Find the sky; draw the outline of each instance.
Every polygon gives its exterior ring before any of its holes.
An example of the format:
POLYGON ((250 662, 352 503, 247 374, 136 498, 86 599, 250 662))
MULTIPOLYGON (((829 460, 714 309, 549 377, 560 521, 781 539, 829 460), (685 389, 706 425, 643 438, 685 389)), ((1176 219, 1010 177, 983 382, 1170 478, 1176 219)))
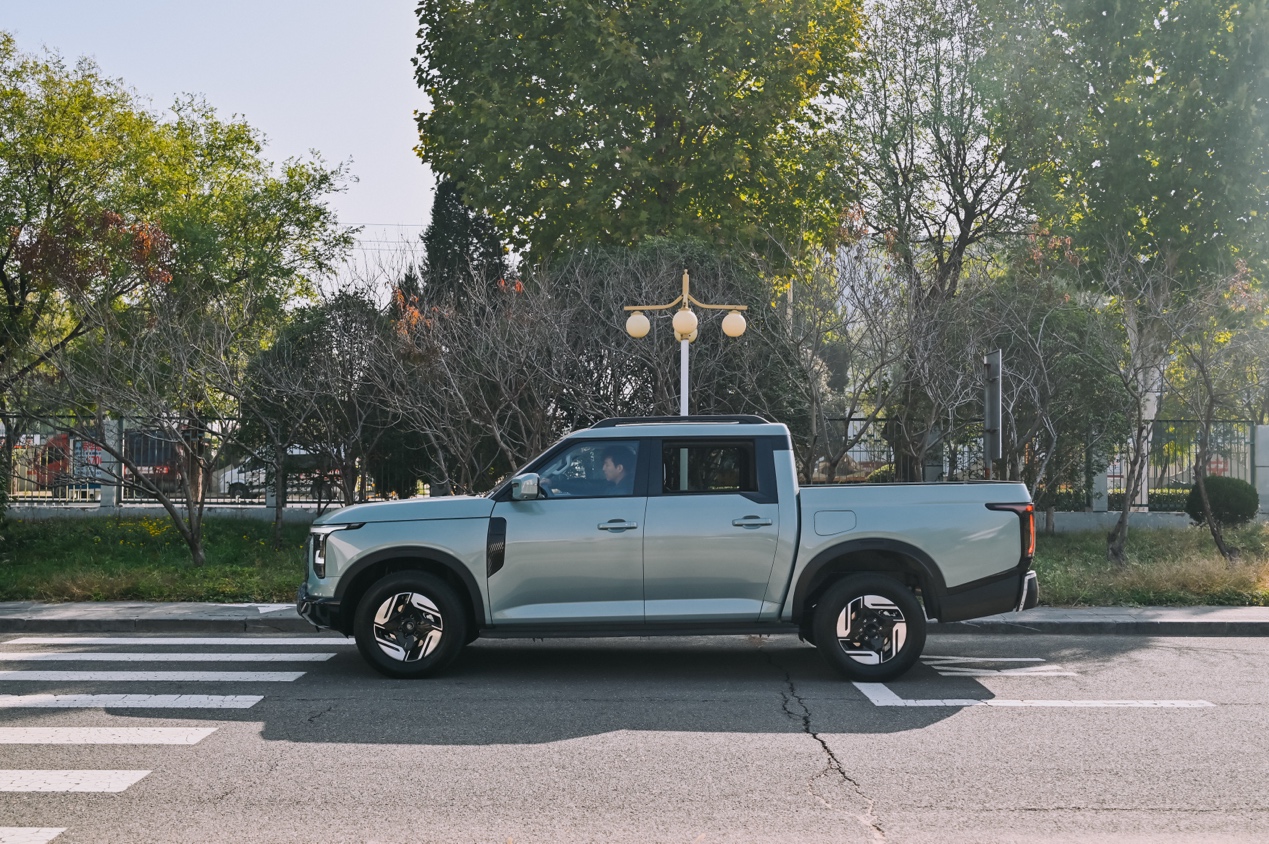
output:
POLYGON ((412 112, 427 103, 414 83, 410 61, 416 46, 415 0, 218 0, 202 3, 143 0, 0 0, 0 28, 14 34, 20 51, 37 52, 46 46, 70 61, 85 55, 94 59, 106 75, 120 79, 148 99, 155 110, 166 110, 181 93, 201 94, 222 116, 238 115, 268 136, 267 156, 275 162, 317 150, 328 164, 347 161, 357 181, 329 201, 344 224, 365 226, 359 248, 368 257, 422 231, 430 212, 433 177, 412 151, 417 139, 412 112))

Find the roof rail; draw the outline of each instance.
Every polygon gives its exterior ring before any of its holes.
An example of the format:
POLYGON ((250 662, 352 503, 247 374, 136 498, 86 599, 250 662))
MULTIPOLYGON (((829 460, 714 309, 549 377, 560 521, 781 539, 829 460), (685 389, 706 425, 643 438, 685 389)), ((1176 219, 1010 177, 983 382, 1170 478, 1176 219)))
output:
POLYGON ((756 415, 739 414, 737 415, 705 415, 671 416, 623 417, 607 418, 593 424, 592 429, 617 427, 623 425, 646 424, 701 423, 760 424, 770 424, 769 420, 756 415))

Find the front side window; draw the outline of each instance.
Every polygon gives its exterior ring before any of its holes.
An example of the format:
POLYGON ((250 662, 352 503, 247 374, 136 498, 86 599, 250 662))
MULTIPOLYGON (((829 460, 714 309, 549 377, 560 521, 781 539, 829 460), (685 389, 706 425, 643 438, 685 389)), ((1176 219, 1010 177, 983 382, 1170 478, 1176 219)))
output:
POLYGON ((757 488, 753 445, 751 441, 736 441, 724 443, 694 443, 690 442, 665 442, 662 454, 663 493, 756 492, 757 488))
POLYGON ((548 498, 626 496, 633 495, 639 448, 638 441, 602 441, 588 440, 573 445, 551 459, 540 468, 541 488, 548 498))

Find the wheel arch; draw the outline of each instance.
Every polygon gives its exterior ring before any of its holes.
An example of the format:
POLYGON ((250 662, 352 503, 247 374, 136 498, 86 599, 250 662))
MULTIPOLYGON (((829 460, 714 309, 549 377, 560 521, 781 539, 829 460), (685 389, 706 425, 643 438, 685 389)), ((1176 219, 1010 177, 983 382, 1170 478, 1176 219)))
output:
POLYGON ((467 618, 469 635, 473 637, 479 629, 486 625, 483 598, 474 576, 468 567, 451 555, 434 549, 406 547, 379 550, 360 559, 341 574, 335 595, 341 602, 337 629, 350 636, 357 605, 364 594, 372 585, 386 575, 402 571, 422 571, 441 578, 454 588, 462 599, 467 618))
POLYGON ((898 540, 876 538, 847 541, 821 551, 805 567, 794 590, 792 621, 804 627, 810 622, 811 612, 819 597, 836 581, 851 574, 871 573, 893 576, 910 586, 920 589, 927 616, 937 619, 940 606, 940 596, 946 592, 945 582, 937 565, 929 555, 920 549, 898 540))

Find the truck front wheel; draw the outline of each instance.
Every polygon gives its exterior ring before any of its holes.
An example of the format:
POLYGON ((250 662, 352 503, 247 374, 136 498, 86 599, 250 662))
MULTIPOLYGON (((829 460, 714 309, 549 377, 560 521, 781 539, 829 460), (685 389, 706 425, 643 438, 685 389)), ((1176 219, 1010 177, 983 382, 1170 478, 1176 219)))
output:
POLYGON ((813 619, 814 641, 828 662, 851 680, 863 682, 886 682, 903 674, 917 661, 924 647, 926 636, 926 620, 918 600, 906 586, 894 579, 883 575, 852 575, 834 583, 818 601, 813 619))
POLYGON ((405 679, 426 677, 440 671, 454 659, 467 641, 466 618, 455 591, 442 580, 424 572, 404 571, 383 577, 365 593, 358 605, 354 616, 353 631, 359 652, 377 671, 389 677, 405 679))

